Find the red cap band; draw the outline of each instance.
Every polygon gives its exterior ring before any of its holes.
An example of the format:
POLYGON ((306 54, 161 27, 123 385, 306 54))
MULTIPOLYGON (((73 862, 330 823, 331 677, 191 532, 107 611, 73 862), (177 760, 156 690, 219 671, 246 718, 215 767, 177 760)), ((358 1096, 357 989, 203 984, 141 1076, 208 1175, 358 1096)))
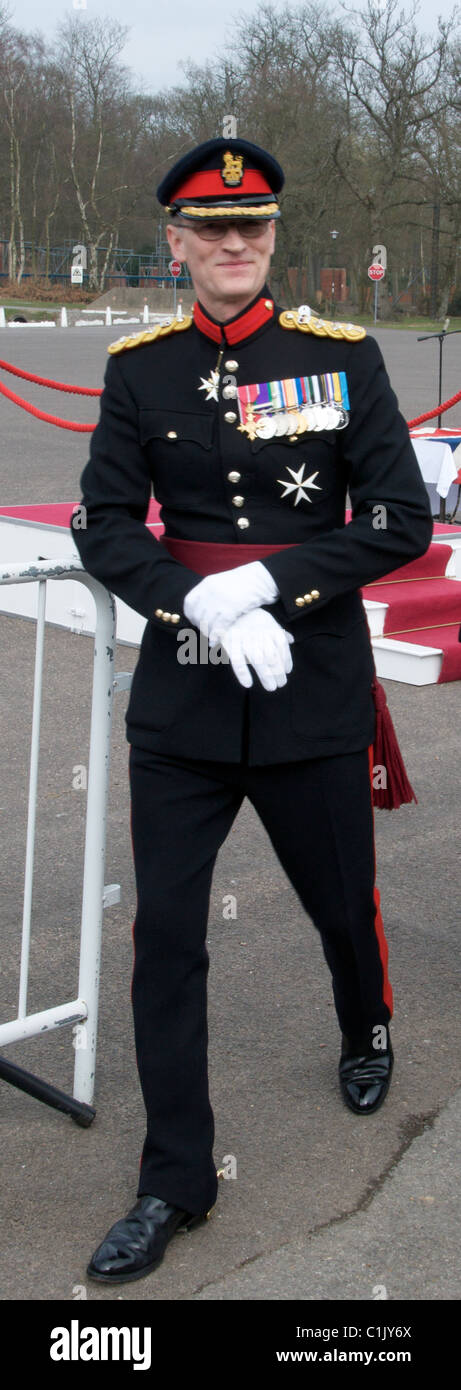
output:
POLYGON ((208 171, 199 171, 193 174, 178 187, 170 198, 171 203, 180 198, 228 197, 232 199, 254 195, 260 194, 264 195, 271 194, 272 190, 261 172, 253 169, 245 169, 241 182, 231 185, 225 183, 219 169, 213 169, 208 171))

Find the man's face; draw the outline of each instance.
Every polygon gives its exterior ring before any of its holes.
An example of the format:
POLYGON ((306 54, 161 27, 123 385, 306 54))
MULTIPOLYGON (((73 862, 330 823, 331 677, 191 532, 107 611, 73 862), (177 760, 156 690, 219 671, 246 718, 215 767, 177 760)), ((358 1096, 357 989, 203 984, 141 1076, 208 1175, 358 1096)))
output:
POLYGON ((230 318, 243 305, 250 302, 259 292, 266 280, 275 242, 275 221, 259 221, 257 235, 246 238, 237 221, 224 228, 220 228, 223 234, 218 241, 203 239, 193 227, 170 223, 167 227, 168 241, 174 257, 179 260, 187 262, 197 297, 213 315, 213 306, 219 310, 215 317, 223 317, 222 309, 228 306, 230 318))

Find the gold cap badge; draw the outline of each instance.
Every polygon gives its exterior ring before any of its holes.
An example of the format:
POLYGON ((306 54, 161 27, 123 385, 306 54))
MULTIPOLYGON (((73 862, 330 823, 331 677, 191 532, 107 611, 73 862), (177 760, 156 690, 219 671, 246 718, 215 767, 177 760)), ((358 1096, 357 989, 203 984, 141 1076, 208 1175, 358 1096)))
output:
POLYGON ((243 179, 243 156, 239 155, 233 155, 230 151, 226 151, 223 156, 223 167, 221 171, 221 175, 224 182, 227 186, 235 187, 241 184, 243 179))

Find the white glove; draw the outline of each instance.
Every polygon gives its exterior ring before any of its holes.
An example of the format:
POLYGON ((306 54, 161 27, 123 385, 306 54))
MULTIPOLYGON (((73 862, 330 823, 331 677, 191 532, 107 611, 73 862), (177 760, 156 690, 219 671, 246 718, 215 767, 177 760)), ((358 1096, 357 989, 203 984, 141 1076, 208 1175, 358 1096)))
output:
POLYGON ((270 573, 259 560, 230 570, 207 576, 189 591, 183 602, 183 610, 187 618, 207 636, 210 645, 215 645, 227 629, 242 615, 264 603, 273 603, 278 596, 279 590, 270 573))
POLYGON ((254 684, 247 662, 253 666, 265 690, 272 691, 286 684, 288 675, 293 667, 290 645, 294 640, 293 635, 289 633, 264 609, 258 608, 238 618, 227 630, 220 642, 221 647, 227 652, 234 672, 242 686, 249 687, 254 684))

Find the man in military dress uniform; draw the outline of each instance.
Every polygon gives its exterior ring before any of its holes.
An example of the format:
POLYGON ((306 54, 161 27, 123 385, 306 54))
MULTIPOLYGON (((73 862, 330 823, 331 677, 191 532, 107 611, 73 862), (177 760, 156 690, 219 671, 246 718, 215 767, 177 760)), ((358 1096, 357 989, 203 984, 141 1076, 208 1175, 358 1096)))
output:
POLYGON ((284 173, 271 155, 244 140, 219 138, 190 151, 164 178, 157 195, 171 216, 167 234, 174 257, 188 263, 197 298, 192 315, 111 344, 98 425, 82 480, 87 525, 73 534, 86 569, 147 619, 127 712, 137 905, 132 993, 138 1068, 148 1116, 136 1204, 110 1231, 89 1262, 88 1274, 109 1284, 140 1277, 158 1264, 173 1233, 201 1222, 216 1200, 217 1176, 212 1154, 214 1125, 207 1080, 206 930, 213 865, 245 796, 257 810, 291 883, 319 932, 332 983, 342 1041, 339 1068, 342 1098, 358 1115, 373 1113, 388 1092, 393 1056, 388 1027, 393 1005, 375 871, 371 788, 375 723, 372 651, 359 588, 424 553, 431 539, 431 510, 409 437, 376 342, 354 325, 323 322, 307 308, 283 311, 275 304, 267 282, 284 173), (160 505, 165 534, 158 542, 144 526, 152 490, 160 505), (345 525, 346 492, 352 503, 352 520, 345 525))

